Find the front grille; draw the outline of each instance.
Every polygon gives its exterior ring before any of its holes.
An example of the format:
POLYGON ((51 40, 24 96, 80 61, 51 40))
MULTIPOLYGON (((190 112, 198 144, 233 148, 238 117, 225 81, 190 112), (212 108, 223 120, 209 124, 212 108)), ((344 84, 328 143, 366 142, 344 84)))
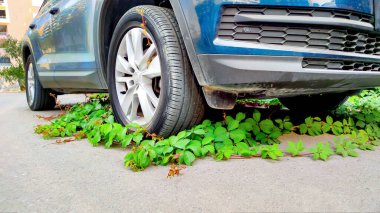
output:
POLYGON ((372 71, 379 72, 380 70, 380 63, 367 62, 347 61, 338 60, 318 59, 304 59, 302 64, 303 68, 310 69, 317 69, 332 70, 353 71, 372 71))
POLYGON ((281 11, 287 11, 286 15, 306 15, 316 17, 324 17, 328 12, 334 17, 338 17, 338 14, 350 14, 344 17, 348 19, 357 19, 364 22, 371 22, 371 16, 350 12, 339 12, 331 10, 322 10, 312 9, 308 10, 294 9, 286 9, 276 8, 272 9, 264 8, 241 8, 226 8, 222 17, 218 32, 218 38, 229 40, 246 41, 256 43, 282 45, 287 46, 331 50, 363 54, 380 55, 380 38, 379 34, 363 32, 358 30, 344 29, 334 29, 318 26, 291 25, 270 23, 263 24, 263 23, 242 24, 234 22, 234 16, 238 13, 258 13, 264 15, 280 14, 281 11))
POLYGON ((337 18, 344 19, 374 24, 374 16, 351 11, 323 8, 302 8, 280 7, 225 7, 223 14, 223 21, 231 22, 231 20, 233 21, 235 15, 249 14, 256 15, 269 15, 290 16, 309 17, 337 18))

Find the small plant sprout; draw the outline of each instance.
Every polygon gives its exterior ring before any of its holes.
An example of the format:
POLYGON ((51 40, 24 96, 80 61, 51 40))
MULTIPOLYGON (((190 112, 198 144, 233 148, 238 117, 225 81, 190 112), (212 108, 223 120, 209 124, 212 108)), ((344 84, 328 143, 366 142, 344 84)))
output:
POLYGON ((330 143, 327 143, 323 144, 322 142, 318 142, 320 143, 317 143, 315 148, 311 148, 309 151, 313 154, 313 159, 316 160, 321 160, 326 161, 330 156, 334 154, 334 152, 331 148, 330 143))
POLYGON ((269 158, 274 160, 278 160, 279 157, 283 157, 283 153, 278 146, 278 144, 273 144, 275 145, 266 146, 262 147, 261 150, 261 155, 263 159, 269 158))
POLYGON ((302 141, 301 140, 296 143, 294 142, 288 142, 288 148, 285 150, 290 154, 291 154, 292 157, 299 156, 301 152, 305 149, 302 141))
POLYGON ((345 136, 341 136, 335 140, 336 152, 336 154, 340 155, 344 157, 350 156, 353 157, 357 157, 360 155, 355 151, 358 147, 359 146, 355 144, 346 137, 345 136))

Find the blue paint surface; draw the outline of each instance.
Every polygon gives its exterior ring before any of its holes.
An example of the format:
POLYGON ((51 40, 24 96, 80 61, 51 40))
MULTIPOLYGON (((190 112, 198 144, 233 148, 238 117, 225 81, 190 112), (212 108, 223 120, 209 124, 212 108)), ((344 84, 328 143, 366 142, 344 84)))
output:
POLYGON ((374 1, 380 1, 380 0, 180 0, 183 12, 187 20, 191 35, 195 48, 196 54, 230 54, 253 55, 295 56, 312 57, 340 57, 338 56, 323 54, 313 54, 306 52, 298 52, 278 50, 267 50, 257 49, 250 47, 236 47, 226 46, 220 43, 216 43, 215 40, 217 36, 217 30, 223 6, 234 5, 278 6, 305 7, 342 9, 349 10, 361 13, 374 14, 374 1))

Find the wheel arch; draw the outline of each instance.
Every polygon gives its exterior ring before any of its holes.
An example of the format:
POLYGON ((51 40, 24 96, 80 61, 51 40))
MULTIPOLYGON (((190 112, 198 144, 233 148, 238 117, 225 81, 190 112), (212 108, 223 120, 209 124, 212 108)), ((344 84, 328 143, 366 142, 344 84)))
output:
MULTIPOLYGON (((136 6, 145 5, 152 5, 164 7, 168 8, 173 9, 178 23, 179 23, 181 33, 184 39, 185 44, 188 55, 195 75, 197 79, 199 84, 203 85, 204 81, 204 77, 194 46, 184 13, 180 4, 180 0, 129 0, 128 2, 121 0, 104 0, 103 4, 101 7, 99 25, 99 40, 100 54, 101 64, 104 76, 107 77, 106 69, 108 61, 108 56, 109 46, 111 42, 113 32, 118 22, 123 15, 130 9, 136 6)), ((192 9, 195 13, 195 8, 192 9)))
POLYGON ((26 63, 29 56, 33 54, 32 53, 31 49, 29 45, 24 43, 23 45, 22 43, 22 60, 24 65, 24 67, 26 63))
POLYGON ((101 7, 99 23, 99 40, 100 54, 101 64, 104 76, 107 76, 106 70, 108 59, 109 45, 110 45, 113 33, 121 17, 130 9, 136 6, 145 5, 153 5, 166 7, 170 7, 170 3, 166 0, 131 0, 127 1, 119 0, 104 0, 104 1, 101 7))

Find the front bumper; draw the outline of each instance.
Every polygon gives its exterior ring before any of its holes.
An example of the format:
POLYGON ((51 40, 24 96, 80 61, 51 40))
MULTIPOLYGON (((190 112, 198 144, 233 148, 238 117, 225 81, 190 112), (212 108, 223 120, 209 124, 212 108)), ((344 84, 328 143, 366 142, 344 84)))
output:
POLYGON ((201 85, 207 102, 210 107, 218 109, 234 109, 236 98, 241 97, 269 98, 274 97, 288 97, 309 94, 332 93, 351 91, 380 86, 380 72, 366 71, 352 71, 327 69, 309 69, 303 67, 304 58, 300 57, 253 56, 241 55, 226 55, 220 54, 216 55, 198 55, 202 68, 209 70, 204 76, 205 84, 201 85))
POLYGON ((356 90, 380 86, 380 72, 368 71, 354 71, 326 69, 309 69, 303 67, 304 57, 298 57, 255 56, 241 55, 225 55, 220 54, 216 55, 198 55, 199 59, 203 68, 208 70, 205 76, 206 84, 201 85, 208 90, 220 91, 242 96, 247 95, 261 97, 286 97, 304 94, 313 94, 320 93, 341 92, 351 90, 356 90))

